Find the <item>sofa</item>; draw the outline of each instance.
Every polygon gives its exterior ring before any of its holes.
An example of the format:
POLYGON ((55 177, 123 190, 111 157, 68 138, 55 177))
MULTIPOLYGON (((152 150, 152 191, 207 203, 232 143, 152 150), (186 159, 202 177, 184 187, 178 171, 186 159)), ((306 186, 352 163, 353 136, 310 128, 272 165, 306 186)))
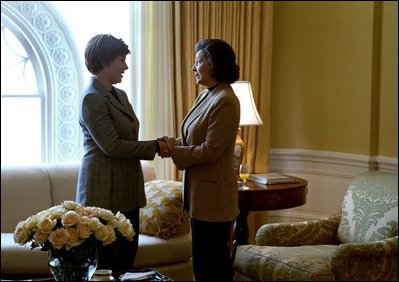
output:
POLYGON ((234 262, 235 280, 242 281, 339 281, 398 281, 398 173, 373 171, 357 175, 350 183, 341 205, 341 212, 326 217, 309 221, 289 223, 273 223, 261 225, 256 234, 255 244, 244 245, 238 246, 234 262))
MULTIPOLYGON (((37 248, 31 249, 30 244, 20 246, 14 242, 13 233, 18 222, 24 220, 40 211, 61 203, 66 200, 75 200, 77 178, 80 162, 66 162, 19 166, 1 166, 1 273, 2 279, 13 278, 20 278, 43 277, 51 275, 48 264, 48 253, 37 248)), ((182 213, 181 182, 156 179, 155 169, 150 161, 142 161, 147 197, 147 206, 141 209, 140 216, 140 225, 139 246, 134 264, 134 269, 152 268, 176 281, 188 281, 193 280, 192 268, 191 237, 189 233, 188 217, 182 213)))

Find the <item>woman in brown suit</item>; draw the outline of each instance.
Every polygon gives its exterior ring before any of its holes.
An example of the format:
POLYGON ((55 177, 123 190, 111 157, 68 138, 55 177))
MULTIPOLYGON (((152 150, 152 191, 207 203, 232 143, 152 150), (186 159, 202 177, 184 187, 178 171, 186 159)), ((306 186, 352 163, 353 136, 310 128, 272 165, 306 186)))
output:
POLYGON ((181 128, 181 137, 176 139, 169 137, 163 138, 167 143, 172 160, 179 169, 183 170, 184 208, 188 210, 191 220, 193 263, 195 281, 231 281, 233 276, 230 254, 230 243, 233 223, 238 213, 238 195, 237 182, 234 171, 233 162, 234 148, 240 117, 240 107, 239 102, 230 85, 239 78, 239 67, 235 64, 236 57, 232 47, 222 40, 215 39, 200 40, 196 45, 196 52, 195 62, 192 69, 195 73, 196 83, 208 87, 199 94, 192 108, 183 121, 181 128))
POLYGON ((139 208, 144 207, 146 203, 143 175, 140 160, 152 160, 155 156, 166 144, 157 140, 145 141, 138 141, 139 131, 139 122, 125 92, 112 85, 122 82, 123 73, 128 69, 126 58, 130 51, 122 39, 118 39, 109 34, 100 34, 93 37, 88 43, 85 50, 85 63, 87 68, 93 75, 88 86, 83 92, 81 104, 79 121, 82 129, 85 152, 83 156, 78 178, 76 201, 84 205, 96 206, 124 213, 133 225, 136 234, 132 242, 119 242, 104 247, 99 250, 99 268, 107 268, 119 272, 125 272, 132 268, 138 245, 139 219, 139 208))

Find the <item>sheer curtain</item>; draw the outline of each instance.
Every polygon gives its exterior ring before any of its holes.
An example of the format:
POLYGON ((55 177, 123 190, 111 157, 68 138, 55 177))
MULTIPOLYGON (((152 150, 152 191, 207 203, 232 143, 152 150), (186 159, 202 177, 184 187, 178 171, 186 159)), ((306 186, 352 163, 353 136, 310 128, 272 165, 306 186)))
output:
MULTIPOLYGON (((168 11, 171 5, 170 2, 158 1, 131 1, 131 30, 132 50, 130 68, 132 74, 132 104, 140 121, 140 140, 150 140, 165 135, 172 136, 175 130, 173 91, 174 84, 172 75, 173 73, 173 57, 170 55, 173 48, 171 22, 171 15, 168 11)), ((164 159, 156 156, 154 162, 155 167, 158 178, 174 180, 175 171, 174 166, 170 158, 164 159)))
MULTIPOLYGON (((246 145, 246 153, 243 159, 253 164, 254 172, 263 172, 268 171, 268 161, 270 118, 270 96, 272 29, 272 17, 273 3, 268 1, 136 1, 132 3, 133 46, 137 46, 137 50, 133 50, 133 102, 142 124, 141 129, 142 137, 151 138, 162 135, 180 136, 180 123, 188 111, 201 88, 195 84, 191 67, 195 56, 194 49, 195 44, 198 40, 206 38, 220 38, 230 43, 236 52, 238 64, 240 65, 240 80, 247 80, 251 81, 255 102, 265 125, 257 127, 244 127, 242 131, 242 137, 246 145)), ((165 178, 176 179, 177 175, 170 160, 161 160, 157 158, 158 168, 165 178)))

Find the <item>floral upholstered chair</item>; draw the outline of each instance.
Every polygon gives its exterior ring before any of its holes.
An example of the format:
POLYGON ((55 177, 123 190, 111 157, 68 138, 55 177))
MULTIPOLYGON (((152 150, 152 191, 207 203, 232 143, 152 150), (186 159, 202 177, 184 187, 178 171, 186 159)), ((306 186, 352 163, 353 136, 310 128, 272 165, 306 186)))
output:
POLYGON ((311 221, 294 223, 275 223, 262 225, 257 232, 255 240, 257 245, 246 245, 238 246, 234 263, 235 275, 235 280, 283 281, 294 280, 310 281, 323 280, 342 280, 359 281, 376 280, 391 281, 398 280, 398 174, 386 172, 368 172, 357 176, 352 180, 344 197, 341 209, 341 213, 332 215, 326 218, 311 221))

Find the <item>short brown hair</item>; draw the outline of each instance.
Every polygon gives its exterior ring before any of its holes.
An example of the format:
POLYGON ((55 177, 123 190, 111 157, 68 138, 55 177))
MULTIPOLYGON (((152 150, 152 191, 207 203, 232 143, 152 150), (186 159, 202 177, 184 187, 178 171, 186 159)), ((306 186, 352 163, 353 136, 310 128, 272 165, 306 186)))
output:
POLYGON ((95 74, 99 73, 105 65, 107 65, 116 58, 120 56, 125 56, 131 53, 129 49, 122 39, 118 39, 110 34, 98 34, 91 38, 87 44, 85 50, 85 64, 90 73, 95 74))

